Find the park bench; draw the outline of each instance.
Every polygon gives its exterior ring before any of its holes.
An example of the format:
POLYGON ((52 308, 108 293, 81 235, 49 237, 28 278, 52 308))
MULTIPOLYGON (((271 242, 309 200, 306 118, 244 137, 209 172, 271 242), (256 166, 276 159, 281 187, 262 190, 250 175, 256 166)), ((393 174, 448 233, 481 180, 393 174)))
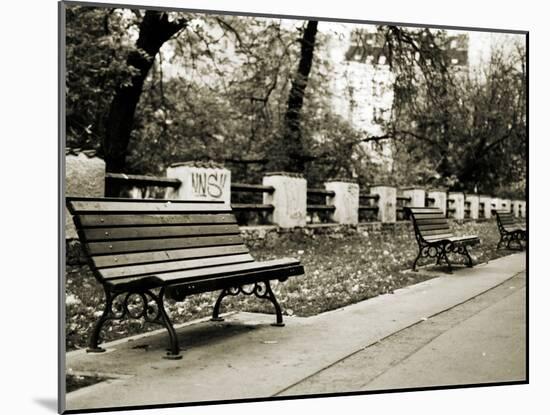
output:
POLYGON ((497 224, 500 235, 500 239, 497 245, 497 249, 500 249, 501 245, 502 244, 506 243, 506 248, 511 250, 511 243, 514 242, 521 251, 523 248, 522 242, 527 240, 525 227, 521 224, 517 223, 512 213, 504 210, 494 210, 497 220, 497 224))
POLYGON ((106 350, 98 346, 102 325, 109 320, 128 318, 143 319, 147 322, 159 324, 167 329, 171 346, 165 358, 174 359, 181 358, 177 337, 171 321, 164 308, 164 297, 182 302, 188 295, 222 290, 214 306, 212 320, 221 321, 219 314, 222 298, 239 294, 252 295, 269 301, 274 305, 276 316, 276 325, 283 326, 282 312, 270 285, 271 280, 285 281, 289 277, 303 274, 304 270, 299 261, 289 258, 258 262, 251 256, 243 240, 231 209, 221 202, 211 202, 69 197, 67 204, 95 277, 105 290, 105 307, 90 335, 88 352, 102 352, 106 350))
POLYGON ((413 264, 412 270, 416 272, 416 265, 419 259, 423 257, 438 259, 436 263, 438 266, 443 258, 446 262, 450 273, 452 271, 452 267, 447 255, 451 252, 465 256, 469 267, 473 266, 472 259, 466 247, 480 243, 479 237, 475 235, 459 236, 454 235, 444 214, 440 209, 428 207, 405 207, 405 213, 412 221, 419 250, 418 254, 413 264))

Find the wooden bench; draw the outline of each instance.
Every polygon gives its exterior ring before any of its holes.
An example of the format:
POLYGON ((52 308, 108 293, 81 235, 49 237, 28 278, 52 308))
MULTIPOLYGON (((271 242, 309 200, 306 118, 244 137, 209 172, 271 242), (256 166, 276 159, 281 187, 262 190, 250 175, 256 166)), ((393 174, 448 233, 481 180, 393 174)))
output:
POLYGON ((176 359, 181 358, 177 336, 164 307, 164 297, 181 302, 189 295, 217 290, 222 290, 213 308, 213 320, 219 320, 220 305, 224 297, 241 293, 270 301, 275 307, 276 325, 283 326, 281 309, 270 286, 272 280, 284 281, 289 277, 303 274, 304 270, 299 261, 291 258, 257 262, 250 254, 242 238, 233 212, 221 202, 198 202, 104 198, 74 198, 67 198, 67 207, 72 215, 80 239, 88 256, 91 269, 105 292, 105 307, 90 336, 88 352, 104 352, 98 345, 102 326, 108 320, 128 318, 144 318, 146 322, 161 324, 167 329, 171 346, 165 358, 176 359))
POLYGON ((406 216, 411 218, 413 225, 416 239, 419 247, 419 251, 412 268, 415 272, 418 260, 423 257, 436 258, 437 260, 436 265, 440 264, 441 259, 445 260, 448 266, 449 271, 452 272, 451 264, 446 254, 455 253, 465 256, 469 267, 473 266, 472 259, 466 247, 480 243, 479 237, 475 235, 461 236, 454 235, 444 214, 440 209, 427 207, 404 207, 406 216))
POLYGON ((521 224, 517 223, 512 213, 504 210, 494 210, 497 220, 497 224, 500 235, 500 239, 497 245, 497 249, 500 249, 501 245, 506 243, 506 249, 512 249, 511 244, 515 242, 517 249, 523 250, 522 241, 527 242, 527 233, 525 227, 521 224))

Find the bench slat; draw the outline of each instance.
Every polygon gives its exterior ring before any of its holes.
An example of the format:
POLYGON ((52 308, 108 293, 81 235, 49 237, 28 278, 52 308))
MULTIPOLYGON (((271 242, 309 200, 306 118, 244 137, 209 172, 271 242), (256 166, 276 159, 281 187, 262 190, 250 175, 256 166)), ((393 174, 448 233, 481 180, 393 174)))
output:
POLYGON ((191 260, 187 260, 158 263, 142 265, 138 265, 109 268, 101 270, 101 274, 106 280, 122 278, 131 276, 148 275, 157 275, 163 273, 175 271, 179 271, 224 265, 228 265, 246 263, 254 261, 254 257, 248 254, 231 255, 197 259, 191 260))
POLYGON ((265 280, 276 279, 283 280, 291 276, 304 275, 304 269, 302 265, 293 265, 277 267, 270 269, 248 270, 229 275, 224 275, 210 276, 198 278, 189 278, 184 281, 173 280, 165 282, 158 277, 132 277, 109 281, 110 285, 117 289, 124 289, 133 284, 140 286, 145 284, 152 288, 164 285, 183 284, 187 285, 189 294, 216 290, 231 286, 252 283, 261 280, 265 280))
POLYGON ((438 220, 445 219, 446 221, 446 217, 441 213, 427 213, 425 214, 415 214, 415 218, 418 220, 438 220))
POLYGON ((422 234, 424 231, 433 230, 448 230, 450 229, 447 223, 438 223, 434 224, 417 224, 418 228, 421 232, 422 234))
POLYGON ((451 238, 449 238, 452 242, 465 241, 479 241, 479 236, 475 235, 464 235, 462 236, 455 236, 451 238))
POLYGON ((179 226, 134 227, 100 228, 85 229, 82 231, 87 241, 98 241, 138 239, 166 237, 166 238, 182 236, 192 236, 215 235, 236 234, 240 233, 239 228, 236 224, 224 225, 226 224, 213 224, 215 225, 179 226))
POLYGON ((421 224, 448 224, 447 219, 443 217, 435 218, 430 218, 416 217, 416 223, 420 225, 421 224))
POLYGON ((454 235, 451 233, 446 233, 444 234, 443 234, 423 236, 423 239, 427 241, 428 242, 433 242, 439 240, 446 240, 453 237, 454 235))
POLYGON ((208 236, 198 237, 187 237, 173 238, 153 239, 126 241, 96 242, 90 242, 87 244, 90 255, 124 253, 154 251, 173 249, 227 245, 242 244, 243 242, 241 236, 238 234, 236 235, 208 236))
POLYGON ((83 227, 102 227, 125 226, 134 226, 138 225, 143 226, 166 225, 186 225, 190 224, 194 225, 222 223, 229 224, 236 223, 235 217, 232 213, 200 214, 174 215, 172 214, 142 214, 138 215, 126 214, 115 214, 105 215, 89 214, 79 215, 80 222, 83 227))
POLYGON ((262 271, 271 270, 283 267, 293 266, 297 266, 300 264, 298 260, 291 258, 284 258, 261 262, 254 262, 242 264, 218 266, 218 267, 205 268, 167 273, 157 275, 158 278, 165 282, 172 282, 178 280, 189 280, 200 279, 206 277, 213 277, 222 275, 227 276, 234 274, 244 273, 248 271, 262 271))
POLYGON ((470 242, 479 241, 479 237, 474 235, 470 236, 455 236, 451 234, 446 234, 448 235, 443 235, 431 236, 424 238, 427 241, 431 243, 439 241, 443 241, 443 240, 451 242, 470 242))
POLYGON ((94 264, 98 269, 115 266, 132 265, 188 259, 194 259, 225 255, 249 253, 248 249, 244 244, 238 245, 216 246, 213 247, 181 249, 161 251, 144 252, 112 255, 102 255, 93 257, 94 264))
POLYGON ((223 211, 228 212, 229 208, 222 203, 215 203, 211 202, 207 203, 178 201, 150 201, 146 200, 130 199, 130 201, 124 200, 108 201, 100 200, 72 200, 68 201, 69 211, 73 214, 95 213, 102 214, 111 212, 116 213, 121 213, 126 212, 130 213, 137 212, 147 213, 164 212, 203 212, 213 211, 211 212, 223 211))
POLYGON ((430 236, 434 236, 445 235, 449 234, 453 235, 452 231, 448 228, 444 229, 439 229, 431 230, 421 231, 421 235, 425 238, 430 236))
POLYGON ((525 232, 527 230, 523 227, 519 226, 504 226, 505 231, 510 233, 515 232, 521 231, 525 232))

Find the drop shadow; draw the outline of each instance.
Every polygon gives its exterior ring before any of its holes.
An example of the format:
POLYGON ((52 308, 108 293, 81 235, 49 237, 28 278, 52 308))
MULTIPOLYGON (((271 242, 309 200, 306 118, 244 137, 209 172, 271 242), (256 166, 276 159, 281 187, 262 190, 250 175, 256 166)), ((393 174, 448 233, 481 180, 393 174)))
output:
POLYGON ((54 413, 58 413, 58 404, 57 399, 53 398, 34 398, 34 402, 47 409, 54 413))

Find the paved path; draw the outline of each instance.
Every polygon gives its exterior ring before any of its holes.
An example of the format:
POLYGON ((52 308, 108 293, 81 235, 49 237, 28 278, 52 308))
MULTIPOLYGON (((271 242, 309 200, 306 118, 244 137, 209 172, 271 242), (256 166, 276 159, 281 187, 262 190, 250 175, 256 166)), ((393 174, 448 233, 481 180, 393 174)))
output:
POLYGON ((520 274, 487 292, 451 309, 399 332, 344 359, 281 392, 280 395, 293 395, 350 391, 360 391, 423 387, 526 380, 525 272, 520 274))
POLYGON ((356 304, 309 318, 286 318, 285 328, 271 327, 272 316, 248 313, 233 314, 223 323, 198 322, 177 328, 184 351, 183 360, 175 361, 161 359, 167 338, 163 332, 106 344, 109 352, 97 355, 87 354, 82 351, 67 354, 67 366, 76 372, 109 374, 116 379, 76 391, 67 395, 67 409, 76 409, 168 403, 178 403, 373 389, 385 389, 433 384, 447 384, 523 380, 525 367, 524 356, 524 277, 520 273, 525 270, 525 254, 519 253, 469 269, 465 269, 356 304), (481 370, 479 361, 494 361, 493 365, 481 370), (507 357, 501 371, 492 370, 503 362, 507 357), (434 376, 443 371, 449 376, 434 376))

